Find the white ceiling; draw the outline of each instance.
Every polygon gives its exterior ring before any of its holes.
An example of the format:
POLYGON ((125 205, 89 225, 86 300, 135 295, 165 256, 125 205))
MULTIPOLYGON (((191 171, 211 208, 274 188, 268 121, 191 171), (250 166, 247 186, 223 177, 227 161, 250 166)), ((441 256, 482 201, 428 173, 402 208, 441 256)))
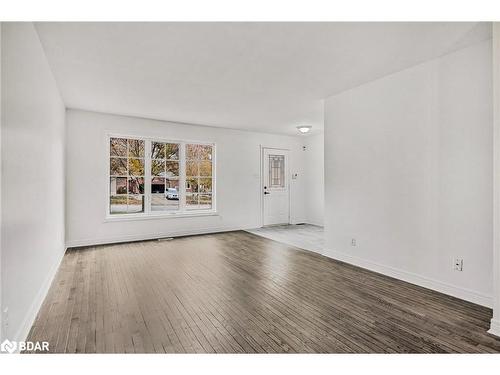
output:
POLYGON ((119 114, 205 125, 296 135, 296 125, 310 124, 316 132, 323 128, 323 98, 438 56, 456 49, 491 37, 490 24, 480 23, 37 23, 36 27, 67 107, 119 114))

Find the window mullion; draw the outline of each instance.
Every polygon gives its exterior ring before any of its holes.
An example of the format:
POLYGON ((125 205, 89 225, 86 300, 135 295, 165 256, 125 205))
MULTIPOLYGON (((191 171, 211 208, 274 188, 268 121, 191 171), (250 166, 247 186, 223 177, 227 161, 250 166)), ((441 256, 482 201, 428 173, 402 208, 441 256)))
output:
POLYGON ((145 179, 144 184, 145 214, 150 214, 151 210, 151 146, 152 140, 145 140, 145 158, 144 165, 145 167, 144 176, 145 179))
POLYGON ((179 146, 179 188, 180 192, 179 201, 179 212, 185 212, 186 208, 186 172, 185 143, 181 142, 179 146))

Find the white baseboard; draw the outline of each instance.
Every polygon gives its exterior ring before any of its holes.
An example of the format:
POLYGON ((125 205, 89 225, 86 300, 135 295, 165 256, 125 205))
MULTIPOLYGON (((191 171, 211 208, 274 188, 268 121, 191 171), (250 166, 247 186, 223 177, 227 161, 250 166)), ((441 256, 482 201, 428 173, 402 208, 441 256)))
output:
POLYGON ((491 334, 500 337, 500 320, 498 319, 493 319, 495 318, 491 319, 490 328, 487 332, 491 334))
POLYGON ((469 289, 459 287, 440 281, 410 272, 357 257, 336 251, 326 250, 322 255, 363 268, 410 283, 430 289, 480 305, 491 308, 493 304, 493 300, 492 296, 483 294, 469 289))
POLYGON ((50 269, 46 278, 40 286, 40 288, 30 307, 25 316, 21 325, 13 336, 10 340, 19 342, 20 341, 26 341, 31 328, 42 305, 53 281, 67 248, 64 248, 60 254, 58 259, 50 269))
POLYGON ((254 226, 224 227, 218 227, 194 229, 190 230, 174 231, 159 233, 146 234, 128 235, 122 235, 118 237, 112 237, 91 239, 75 240, 66 242, 66 247, 69 248, 87 246, 103 245, 108 244, 130 242, 137 241, 150 240, 168 237, 177 237, 182 236, 206 234, 242 230, 255 228, 255 224, 254 226))

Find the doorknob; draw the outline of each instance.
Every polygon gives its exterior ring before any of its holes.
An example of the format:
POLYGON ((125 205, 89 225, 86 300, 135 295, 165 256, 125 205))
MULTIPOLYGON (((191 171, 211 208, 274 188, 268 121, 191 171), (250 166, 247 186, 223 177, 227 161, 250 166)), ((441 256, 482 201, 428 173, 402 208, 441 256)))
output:
POLYGON ((266 195, 271 193, 270 192, 264 191, 265 196, 266 195))

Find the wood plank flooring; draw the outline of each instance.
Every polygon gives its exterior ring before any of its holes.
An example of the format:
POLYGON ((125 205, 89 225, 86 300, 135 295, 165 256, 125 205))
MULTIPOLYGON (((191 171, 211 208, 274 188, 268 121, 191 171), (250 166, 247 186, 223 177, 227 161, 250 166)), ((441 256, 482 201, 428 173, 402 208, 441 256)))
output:
POLYGON ((65 353, 295 353, 394 353, 500 352, 500 340, 486 334, 492 313, 489 309, 346 264, 242 231, 177 238, 171 241, 149 241, 75 249, 67 252, 47 297, 30 332, 28 340, 49 341, 50 352, 65 353))

